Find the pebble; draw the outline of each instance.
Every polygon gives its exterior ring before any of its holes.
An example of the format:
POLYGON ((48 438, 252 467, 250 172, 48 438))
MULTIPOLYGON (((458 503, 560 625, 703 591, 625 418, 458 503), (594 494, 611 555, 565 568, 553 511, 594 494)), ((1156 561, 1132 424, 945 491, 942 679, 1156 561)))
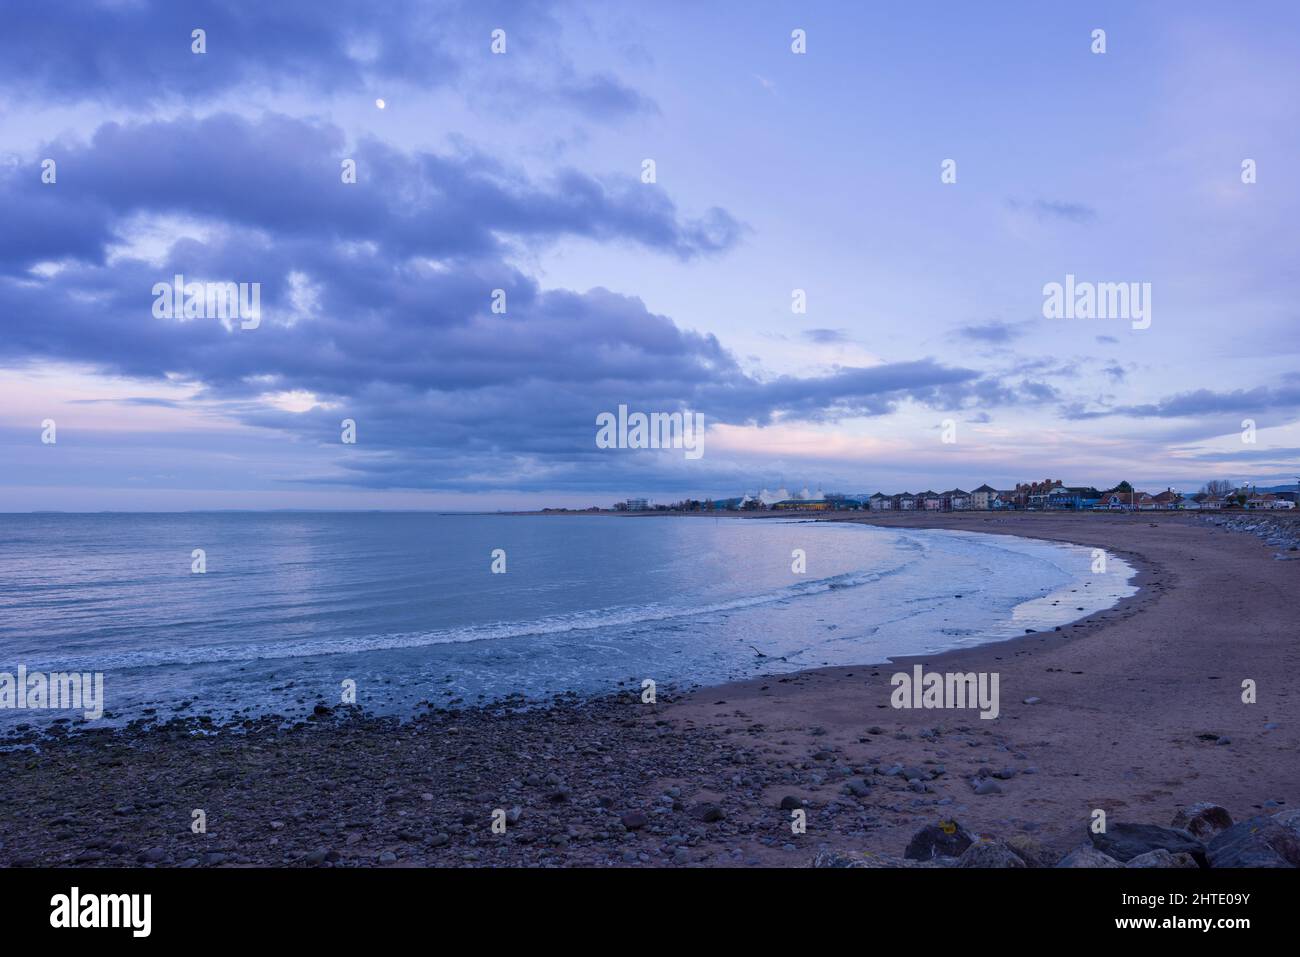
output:
POLYGON ((630 830, 638 830, 646 826, 648 822, 648 817, 643 811, 637 810, 633 810, 623 814, 620 819, 624 827, 630 830))

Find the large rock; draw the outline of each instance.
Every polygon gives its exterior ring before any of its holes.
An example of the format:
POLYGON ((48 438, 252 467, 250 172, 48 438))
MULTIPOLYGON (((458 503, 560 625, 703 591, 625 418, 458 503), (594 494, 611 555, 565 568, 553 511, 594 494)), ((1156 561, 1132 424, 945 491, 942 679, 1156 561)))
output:
POLYGON ((1239 823, 1219 834, 1207 846, 1207 857, 1212 868, 1254 867, 1269 868, 1280 868, 1300 866, 1300 833, 1273 817, 1258 816, 1239 823))
POLYGON ((705 823, 711 823, 723 820, 725 817, 725 812, 719 805, 709 802, 705 802, 695 806, 691 812, 693 817, 705 823))
POLYGON ((621 822, 626 829, 631 830, 638 830, 646 826, 648 822, 648 817, 645 812, 638 810, 631 810, 621 815, 621 822))
POLYGON ((1007 846, 1023 860, 1030 867, 1050 867, 1054 865, 1057 859, 1057 855, 1031 836, 1026 834, 1016 834, 1006 839, 1007 846))
POLYGON ((1055 866, 1059 868, 1115 868, 1124 867, 1121 863, 1098 850, 1090 844, 1084 844, 1064 856, 1055 866))
POLYGON ((813 868, 868 868, 875 869, 932 868, 944 866, 944 862, 911 862, 892 857, 865 852, 852 854, 829 850, 822 850, 817 853, 812 862, 813 868))
POLYGON ((1207 802, 1201 802, 1179 810, 1172 821, 1173 827, 1186 830, 1201 840, 1209 840, 1219 833, 1233 826, 1233 821, 1228 811, 1219 805, 1207 802))
POLYGON ((834 851, 824 850, 817 853, 812 863, 813 868, 865 868, 873 866, 863 859, 854 857, 834 851))
POLYGON ((1273 819, 1283 826, 1288 828, 1300 836, 1300 809, 1289 809, 1277 812, 1273 815, 1273 819))
POLYGON ((1190 854, 1182 852, 1175 854, 1163 849, 1157 849, 1137 856, 1128 861, 1125 867, 1130 868, 1198 868, 1199 864, 1190 854))
POLYGON ((1089 830, 1089 836, 1096 849, 1121 862, 1127 862, 1135 857, 1153 850, 1162 849, 1174 854, 1187 852, 1202 866, 1206 866, 1206 848, 1196 837, 1186 830, 1149 825, 1111 822, 1104 833, 1095 833, 1089 830))
POLYGON ((964 851, 957 860, 955 866, 962 868, 1025 868, 1026 864, 1010 847, 999 841, 981 841, 973 844, 964 851))
POLYGON ((924 827, 913 836, 904 853, 905 859, 924 861, 932 860, 940 856, 957 858, 974 843, 974 838, 955 821, 942 821, 937 824, 924 827))

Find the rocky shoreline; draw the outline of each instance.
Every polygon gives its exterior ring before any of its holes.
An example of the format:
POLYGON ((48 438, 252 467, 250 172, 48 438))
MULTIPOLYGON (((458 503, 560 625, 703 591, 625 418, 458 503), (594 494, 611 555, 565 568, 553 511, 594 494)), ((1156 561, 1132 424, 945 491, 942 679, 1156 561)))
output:
MULTIPOLYGON (((1088 839, 1056 861, 1039 845, 1022 837, 1006 841, 976 837, 953 820, 927 826, 913 836, 905 852, 904 861, 965 868, 1019 868, 1042 867, 1073 868, 1288 868, 1300 866, 1300 809, 1290 809, 1234 823, 1227 809, 1205 801, 1177 813, 1171 826, 1116 823, 1099 832, 1088 831, 1088 839)), ((813 867, 867 867, 898 866, 898 862, 867 855, 854 856, 836 852, 820 852, 814 860, 813 867)))
MULTIPOLYGON (((145 867, 274 866, 758 866, 770 863, 753 848, 779 853, 787 867, 1284 867, 1300 865, 1300 810, 1284 810, 1236 822, 1218 805, 1198 804, 1181 811, 1169 827, 1114 821, 1104 834, 1091 834, 1065 854, 1025 832, 1007 838, 973 833, 954 820, 940 819, 910 835, 893 827, 895 854, 852 851, 855 835, 892 826, 889 810, 948 774, 944 766, 844 765, 832 751, 813 753, 801 768, 769 760, 724 732, 676 727, 659 713, 673 701, 647 706, 633 695, 586 700, 563 695, 548 709, 513 710, 509 704, 454 713, 433 711, 406 723, 323 706, 310 719, 286 727, 276 718, 217 729, 188 718, 155 726, 72 734, 40 747, 0 754, 0 771, 8 785, 0 807, 0 863, 8 866, 145 867), (790 826, 797 810, 817 821, 807 834, 795 834, 790 826), (830 779, 839 783, 833 800, 804 796, 830 779), (202 811, 204 829, 195 829, 195 811, 202 811)), ((972 792, 1017 775, 1014 768, 973 776, 972 792)))
POLYGON ((888 674, 904 664, 820 669, 687 692, 663 691, 648 705, 633 691, 594 699, 565 694, 541 708, 519 699, 458 711, 428 710, 408 722, 321 704, 303 721, 273 716, 221 725, 205 717, 139 721, 124 728, 27 730, 0 754, 0 865, 90 867, 732 866, 975 867, 1279 867, 1300 865, 1299 742, 1289 702, 1299 693, 1291 595, 1296 565, 1274 562, 1255 540, 1206 520, 1078 517, 927 518, 927 522, 1106 546, 1140 561, 1141 593, 1058 634, 1037 635, 918 659, 929 667, 1000 671, 1004 698, 999 721, 981 721, 972 713, 889 710, 888 674), (1237 686, 1243 673, 1259 681, 1261 703, 1243 706, 1237 686), (1092 809, 1108 814, 1106 834, 1089 830, 1092 809))
POLYGON ((0 773, 8 785, 0 805, 0 864, 15 866, 506 866, 689 863, 705 838, 720 839, 748 825, 687 804, 689 797, 678 787, 656 792, 651 783, 667 775, 725 787, 719 767, 748 765, 753 757, 716 735, 675 733, 657 712, 669 702, 646 706, 633 694, 586 700, 560 695, 547 709, 524 708, 522 701, 454 712, 429 712, 407 722, 365 715, 356 709, 319 706, 309 719, 287 726, 277 717, 219 727, 179 718, 154 726, 75 733, 0 755, 0 773), (504 833, 493 833, 494 811, 505 822, 504 833), (203 811, 204 830, 195 833, 195 811, 203 811))
POLYGON ((1265 544, 1278 550, 1273 557, 1277 560, 1295 560, 1300 558, 1300 522, 1286 513, 1274 514, 1259 512, 1231 513, 1198 514, 1197 518, 1203 522, 1226 531, 1246 533, 1264 540, 1265 544))

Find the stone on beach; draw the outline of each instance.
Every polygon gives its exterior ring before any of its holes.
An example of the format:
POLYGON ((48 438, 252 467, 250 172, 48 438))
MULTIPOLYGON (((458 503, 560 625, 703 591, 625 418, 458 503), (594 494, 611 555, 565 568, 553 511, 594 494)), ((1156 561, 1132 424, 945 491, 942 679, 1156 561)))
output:
POLYGON ((630 830, 638 830, 646 826, 648 822, 648 817, 643 811, 637 810, 633 810, 623 814, 620 819, 624 827, 630 830))
POLYGON ((1218 833, 1231 827, 1234 823, 1228 811, 1220 806, 1209 802, 1200 802, 1178 811, 1171 822, 1173 827, 1184 829, 1202 840, 1208 840, 1218 833))
POLYGON ((1184 852, 1173 853, 1161 848, 1135 856, 1124 865, 1129 868, 1196 868, 1200 866, 1192 855, 1184 852))
POLYGON ((932 860, 939 856, 954 858, 958 857, 974 843, 974 837, 956 822, 948 820, 936 824, 928 825, 913 835, 904 852, 904 857, 911 860, 932 860))
POLYGON ((1121 862, 1127 862, 1140 855, 1160 848, 1173 853, 1188 853, 1199 862, 1204 862, 1206 853, 1204 845, 1192 834, 1185 830, 1154 825, 1111 822, 1104 833, 1089 832, 1090 839, 1097 849, 1121 862))
POLYGON ((1118 861, 1088 844, 1084 844, 1069 853, 1058 862, 1055 866, 1059 868, 1117 868, 1125 866, 1118 861))
POLYGON ((1026 862, 1005 843, 998 841, 981 841, 971 845, 960 855, 954 866, 961 868, 1026 868, 1026 862))
POLYGON ((721 807, 715 803, 705 802, 694 807, 691 813, 693 817, 705 823, 711 823, 723 820, 725 817, 725 813, 721 807))
POLYGON ((1300 833, 1273 816, 1258 816, 1236 824, 1216 836, 1206 847, 1206 853, 1210 866, 1215 868, 1242 867, 1282 868, 1300 866, 1300 833))

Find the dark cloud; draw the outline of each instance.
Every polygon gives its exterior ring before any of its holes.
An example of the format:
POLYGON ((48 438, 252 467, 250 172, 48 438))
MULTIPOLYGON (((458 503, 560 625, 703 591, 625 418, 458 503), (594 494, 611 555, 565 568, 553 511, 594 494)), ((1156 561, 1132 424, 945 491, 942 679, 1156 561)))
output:
POLYGON ((1180 457, 1209 462, 1248 462, 1255 468, 1275 469, 1284 473, 1288 471, 1295 472, 1300 461, 1300 448, 1273 448, 1261 449, 1244 445, 1240 448, 1229 451, 1177 450, 1180 457))
POLYGON ((805 339, 818 344, 831 344, 844 343, 851 340, 846 330, 842 329, 817 328, 804 330, 801 334, 805 339))
POLYGON ((389 0, 381 5, 361 0, 331 0, 326 8, 313 0, 128 0, 94 3, 75 0, 16 0, 5 5, 0 33, 0 89, 57 102, 98 102, 138 109, 180 101, 190 106, 238 90, 304 91, 315 94, 361 94, 394 83, 426 89, 450 86, 475 97, 492 90, 516 99, 523 93, 533 110, 555 103, 599 120, 656 110, 649 99, 608 73, 581 74, 564 53, 562 30, 550 1, 519 3, 506 0, 389 0), (497 27, 506 30, 507 53, 491 54, 490 35, 497 27), (194 29, 206 31, 206 54, 191 52, 194 29))
POLYGON ((1218 392, 1208 389, 1200 389, 1174 395, 1153 403, 1112 406, 1098 411, 1076 406, 1062 410, 1065 417, 1075 419, 1089 419, 1119 415, 1143 418, 1169 418, 1209 416, 1238 413, 1248 415, 1274 409, 1300 409, 1300 384, 1290 379, 1287 385, 1276 387, 1260 386, 1253 389, 1218 392))
POLYGON ((1028 213, 1040 220, 1061 220, 1078 224, 1089 223, 1096 219, 1097 214, 1094 208, 1081 203, 1045 200, 1039 199, 1027 202, 1009 198, 1006 205, 1014 211, 1028 213))
POLYGON ((124 397, 111 399, 99 398, 73 399, 67 401, 73 405, 97 405, 101 404, 176 409, 180 409, 185 407, 184 403, 176 400, 153 397, 124 397))
POLYGON ((980 342, 995 343, 1008 343, 1021 336, 1030 324, 1026 322, 1012 323, 994 320, 986 323, 965 325, 958 329, 958 334, 964 338, 980 342))
POLYGON ((615 118, 628 115, 644 113, 654 114, 659 112, 657 105, 651 100, 609 73, 602 73, 589 76, 568 75, 562 78, 555 91, 561 100, 573 106, 583 113, 594 118, 615 118))
POLYGON ((759 424, 884 415, 909 402, 949 409, 1035 399, 1041 394, 1037 383, 1014 384, 928 359, 833 371, 825 376, 760 378, 746 373, 714 337, 682 329, 635 298, 606 290, 545 289, 510 263, 519 245, 575 236, 635 244, 653 252, 688 259, 729 249, 742 227, 724 210, 684 219, 663 190, 634 183, 614 187, 570 170, 541 183, 471 152, 450 156, 402 153, 370 140, 357 145, 358 183, 340 182, 344 137, 336 128, 273 115, 257 121, 218 116, 101 127, 87 144, 57 144, 44 151, 59 158, 59 182, 47 187, 31 169, 9 169, 0 180, 0 198, 21 222, 40 228, 38 244, 20 237, 0 248, 0 313, 8 318, 0 359, 17 362, 43 358, 196 388, 195 404, 318 449, 337 450, 341 418, 356 419, 360 440, 309 480, 381 487, 610 488, 664 468, 674 475, 687 465, 596 450, 595 415, 625 405, 645 411, 700 410, 710 423, 759 424), (252 331, 211 319, 160 319, 153 316, 153 286, 180 273, 192 281, 261 283, 262 323, 252 331), (161 216, 199 225, 145 256, 125 252, 132 231, 161 216), (319 403, 308 412, 289 412, 267 398, 282 393, 310 393, 319 403), (506 291, 506 314, 490 311, 491 290, 506 291), (37 262, 57 262, 57 269, 31 271, 37 262))
POLYGON ((727 211, 714 207, 697 218, 682 218, 663 189, 633 181, 608 184, 572 169, 558 171, 548 183, 536 183, 483 154, 402 153, 370 138, 347 151, 341 129, 272 114, 255 122, 225 113, 198 119, 100 126, 88 144, 51 143, 39 153, 58 162, 58 183, 42 184, 39 168, 11 167, 0 174, 0 202, 13 226, 0 234, 0 269, 23 270, 37 262, 70 257, 101 264, 110 244, 121 236, 134 214, 181 215, 265 231, 283 240, 372 242, 390 256, 472 257, 501 251, 503 235, 529 239, 574 235, 600 240, 628 240, 664 250, 682 259, 724 251, 738 241, 743 228, 727 211), (341 163, 356 160, 357 183, 341 183, 341 163))

